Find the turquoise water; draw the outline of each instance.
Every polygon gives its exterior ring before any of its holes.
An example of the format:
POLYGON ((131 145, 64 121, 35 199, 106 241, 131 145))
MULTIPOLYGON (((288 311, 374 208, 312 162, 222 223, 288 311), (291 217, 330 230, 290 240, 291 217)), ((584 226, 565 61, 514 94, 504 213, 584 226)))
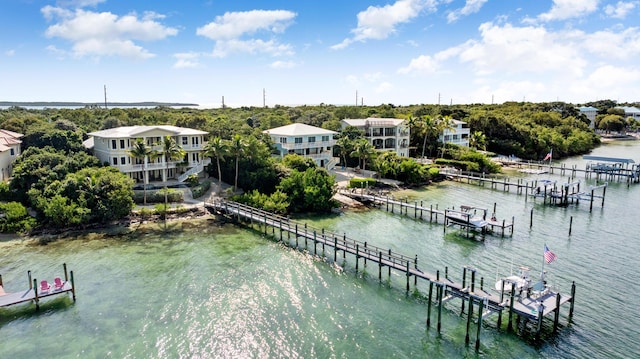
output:
MULTIPOLYGON (((61 275, 63 261, 74 271, 77 287, 77 303, 68 296, 45 301, 38 312, 29 304, 0 309, 0 358, 54 357, 59 358, 233 358, 245 357, 330 358, 416 358, 540 358, 637 358, 640 345, 635 339, 640 334, 638 269, 640 265, 636 220, 640 198, 640 184, 609 184, 604 207, 597 203, 590 214, 588 202, 566 208, 545 206, 521 195, 456 183, 447 182, 418 191, 407 191, 398 195, 443 208, 464 204, 490 208, 496 203, 498 219, 516 217, 513 237, 487 236, 484 242, 476 242, 443 227, 376 210, 308 219, 314 226, 330 229, 384 248, 419 257, 419 268, 434 272, 448 266, 451 278, 461 280, 462 265, 474 265, 490 286, 498 274, 509 275, 510 268, 528 264, 535 275, 542 265, 542 249, 545 242, 559 259, 547 266, 549 280, 562 292, 569 293, 572 280, 577 283, 576 304, 573 323, 567 326, 567 307, 562 311, 560 332, 537 345, 495 328, 495 318, 490 318, 482 329, 480 353, 474 352, 475 323, 469 348, 464 344, 466 317, 459 314, 459 302, 451 301, 443 313, 442 333, 426 328, 426 306, 423 299, 405 293, 405 278, 398 272, 378 283, 377 267, 370 264, 364 273, 354 273, 355 260, 348 257, 345 268, 267 239, 254 231, 230 225, 202 224, 182 232, 178 223, 167 233, 143 228, 124 236, 91 235, 39 245, 23 240, 0 239, 0 270, 7 291, 20 291, 28 285, 26 271, 30 269, 39 280, 61 275), (528 224, 531 208, 534 212, 532 227, 528 224), (573 217, 572 232, 569 236, 569 220, 573 217)), ((595 155, 637 158, 640 143, 620 142, 596 149, 595 155)), ((584 162, 578 157, 564 162, 584 168, 584 162)), ((544 175, 561 183, 569 181, 567 177, 544 175)), ((427 287, 419 282, 418 290, 425 294, 427 287)))

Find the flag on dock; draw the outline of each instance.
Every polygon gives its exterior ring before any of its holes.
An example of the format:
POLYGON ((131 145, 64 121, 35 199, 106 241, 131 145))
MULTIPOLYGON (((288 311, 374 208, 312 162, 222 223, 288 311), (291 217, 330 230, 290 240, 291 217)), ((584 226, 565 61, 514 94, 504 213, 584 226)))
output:
POLYGON ((549 249, 545 243, 544 248, 544 258, 547 264, 548 264, 552 262, 557 259, 557 257, 555 253, 554 253, 550 250, 549 249))
POLYGON ((543 161, 551 160, 552 158, 552 150, 544 157, 543 161))

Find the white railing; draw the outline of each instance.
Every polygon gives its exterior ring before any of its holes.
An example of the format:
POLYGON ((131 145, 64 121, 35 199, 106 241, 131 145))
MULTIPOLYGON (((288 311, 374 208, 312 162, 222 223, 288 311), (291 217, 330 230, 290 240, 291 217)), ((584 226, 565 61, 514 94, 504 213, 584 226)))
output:
POLYGON ((188 177, 193 174, 198 174, 204 170, 204 166, 209 164, 210 162, 211 164, 211 159, 208 158, 198 163, 183 174, 178 177, 178 181, 180 182, 184 182, 187 178, 188 177))
POLYGON ((296 143, 281 143, 282 148, 287 149, 300 149, 326 147, 331 147, 335 145, 337 141, 333 140, 329 140, 331 141, 312 142, 296 143))
POLYGON ((338 158, 334 157, 333 156, 327 164, 326 162, 325 168, 328 170, 332 170, 338 162, 338 158))

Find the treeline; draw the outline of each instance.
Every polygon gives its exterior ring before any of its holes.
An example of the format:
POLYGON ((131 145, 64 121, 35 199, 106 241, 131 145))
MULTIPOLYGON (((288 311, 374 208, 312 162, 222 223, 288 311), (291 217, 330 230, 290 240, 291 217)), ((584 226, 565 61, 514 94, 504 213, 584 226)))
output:
MULTIPOLYGON (((398 179, 410 184, 426 183, 437 174, 437 166, 420 164, 411 159, 385 154, 380 156, 362 141, 362 134, 352 128, 342 129, 340 120, 347 118, 363 118, 370 117, 407 119, 411 129, 410 156, 440 158, 434 162, 464 167, 471 170, 494 172, 500 170, 479 150, 529 159, 541 159, 552 149, 556 158, 588 152, 599 144, 599 138, 588 126, 588 120, 580 114, 573 104, 559 103, 507 103, 499 105, 459 105, 449 106, 429 105, 395 106, 391 104, 370 107, 328 105, 266 108, 252 107, 205 109, 157 107, 153 108, 94 108, 32 110, 18 107, 0 110, 0 128, 24 134, 23 153, 14 166, 13 181, 0 187, 0 199, 13 204, 0 206, 0 222, 16 222, 15 218, 25 219, 25 228, 36 224, 23 215, 28 207, 35 211, 41 226, 78 225, 121 218, 133 208, 131 182, 126 176, 103 166, 83 148, 82 143, 89 132, 122 126, 166 124, 203 130, 210 134, 209 145, 217 141, 227 147, 217 155, 210 147, 207 152, 213 160, 208 169, 209 174, 245 191, 243 200, 282 212, 309 211, 327 211, 333 204, 324 198, 331 194, 332 180, 311 163, 295 158, 282 163, 272 156, 272 143, 263 130, 297 122, 341 132, 335 155, 346 166, 376 169, 385 177, 398 179), (439 131, 451 126, 451 120, 466 121, 471 129, 470 150, 437 141, 439 131)), ((615 102, 586 104, 601 109, 600 119, 612 114, 615 102)))

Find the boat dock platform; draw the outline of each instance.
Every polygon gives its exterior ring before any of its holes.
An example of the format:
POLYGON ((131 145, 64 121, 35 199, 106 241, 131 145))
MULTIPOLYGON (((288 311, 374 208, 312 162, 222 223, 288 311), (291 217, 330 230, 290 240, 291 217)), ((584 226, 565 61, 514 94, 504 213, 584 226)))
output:
POLYGON ((74 302, 76 299, 73 271, 70 271, 70 277, 65 264, 63 264, 64 272, 64 280, 60 279, 60 283, 50 283, 48 282, 39 284, 37 279, 32 277, 31 271, 27 272, 29 288, 21 291, 10 293, 6 292, 2 281, 2 277, 0 274, 0 308, 14 305, 31 301, 35 302, 36 310, 39 310, 40 301, 44 298, 61 295, 67 293, 71 293, 74 302))
POLYGON ((272 237, 290 247, 311 251, 309 242, 313 242, 313 255, 318 255, 318 245, 321 245, 322 257, 328 260, 327 249, 333 250, 333 264, 338 264, 338 256, 342 251, 343 267, 346 262, 346 254, 355 257, 355 271, 358 272, 361 258, 366 268, 368 262, 378 265, 378 279, 382 282, 382 269, 386 266, 390 280, 392 268, 406 278, 406 292, 411 290, 411 277, 416 292, 418 279, 428 283, 426 327, 431 327, 432 305, 436 305, 437 315, 437 331, 441 331, 441 315, 444 303, 457 299, 461 299, 461 316, 465 311, 467 305, 467 333, 466 342, 469 343, 469 327, 474 315, 477 323, 476 350, 479 350, 482 321, 497 312, 497 327, 502 329, 502 319, 504 310, 508 313, 507 330, 514 331, 513 316, 517 317, 519 324, 523 319, 525 324, 533 321, 535 329, 535 338, 540 340, 543 318, 553 315, 553 331, 557 329, 561 306, 566 303, 570 303, 569 322, 572 318, 575 296, 575 281, 571 286, 571 295, 565 295, 547 288, 546 292, 534 293, 516 293, 516 286, 512 284, 510 294, 504 289, 498 294, 484 288, 484 278, 480 277, 479 286, 476 280, 477 270, 471 267, 463 267, 462 282, 451 280, 447 266, 442 277, 439 270, 434 273, 425 271, 418 267, 418 256, 409 256, 374 246, 364 242, 348 238, 345 234, 339 234, 312 228, 305 223, 298 223, 288 218, 246 205, 226 200, 218 200, 205 203, 206 207, 219 214, 255 229, 254 225, 258 226, 257 230, 267 235, 270 228, 272 237), (301 246, 300 240, 304 240, 304 247, 301 246), (478 309, 477 315, 474 310, 475 305, 478 309))
MULTIPOLYGON (((370 193, 365 193, 364 190, 352 189, 354 190, 339 190, 340 194, 365 203, 369 203, 388 212, 394 213, 397 206, 400 214, 410 217, 409 211, 413 214, 413 219, 427 220, 432 223, 443 223, 447 227, 451 225, 456 225, 467 231, 467 237, 473 231, 484 233, 495 233, 499 231, 504 238, 506 230, 513 236, 514 218, 513 216, 510 224, 505 220, 499 220, 493 216, 487 219, 487 210, 482 208, 484 224, 478 225, 472 221, 473 215, 466 210, 467 206, 461 206, 460 210, 446 208, 440 211, 437 204, 433 205, 425 206, 423 201, 411 203, 407 201, 394 199, 387 196, 383 197, 370 193), (456 221, 456 217, 463 219, 456 221), (442 222, 438 222, 440 217, 442 222)), ((496 214, 496 204, 494 204, 493 213, 496 214)), ((471 207, 474 210, 479 208, 471 207)))

